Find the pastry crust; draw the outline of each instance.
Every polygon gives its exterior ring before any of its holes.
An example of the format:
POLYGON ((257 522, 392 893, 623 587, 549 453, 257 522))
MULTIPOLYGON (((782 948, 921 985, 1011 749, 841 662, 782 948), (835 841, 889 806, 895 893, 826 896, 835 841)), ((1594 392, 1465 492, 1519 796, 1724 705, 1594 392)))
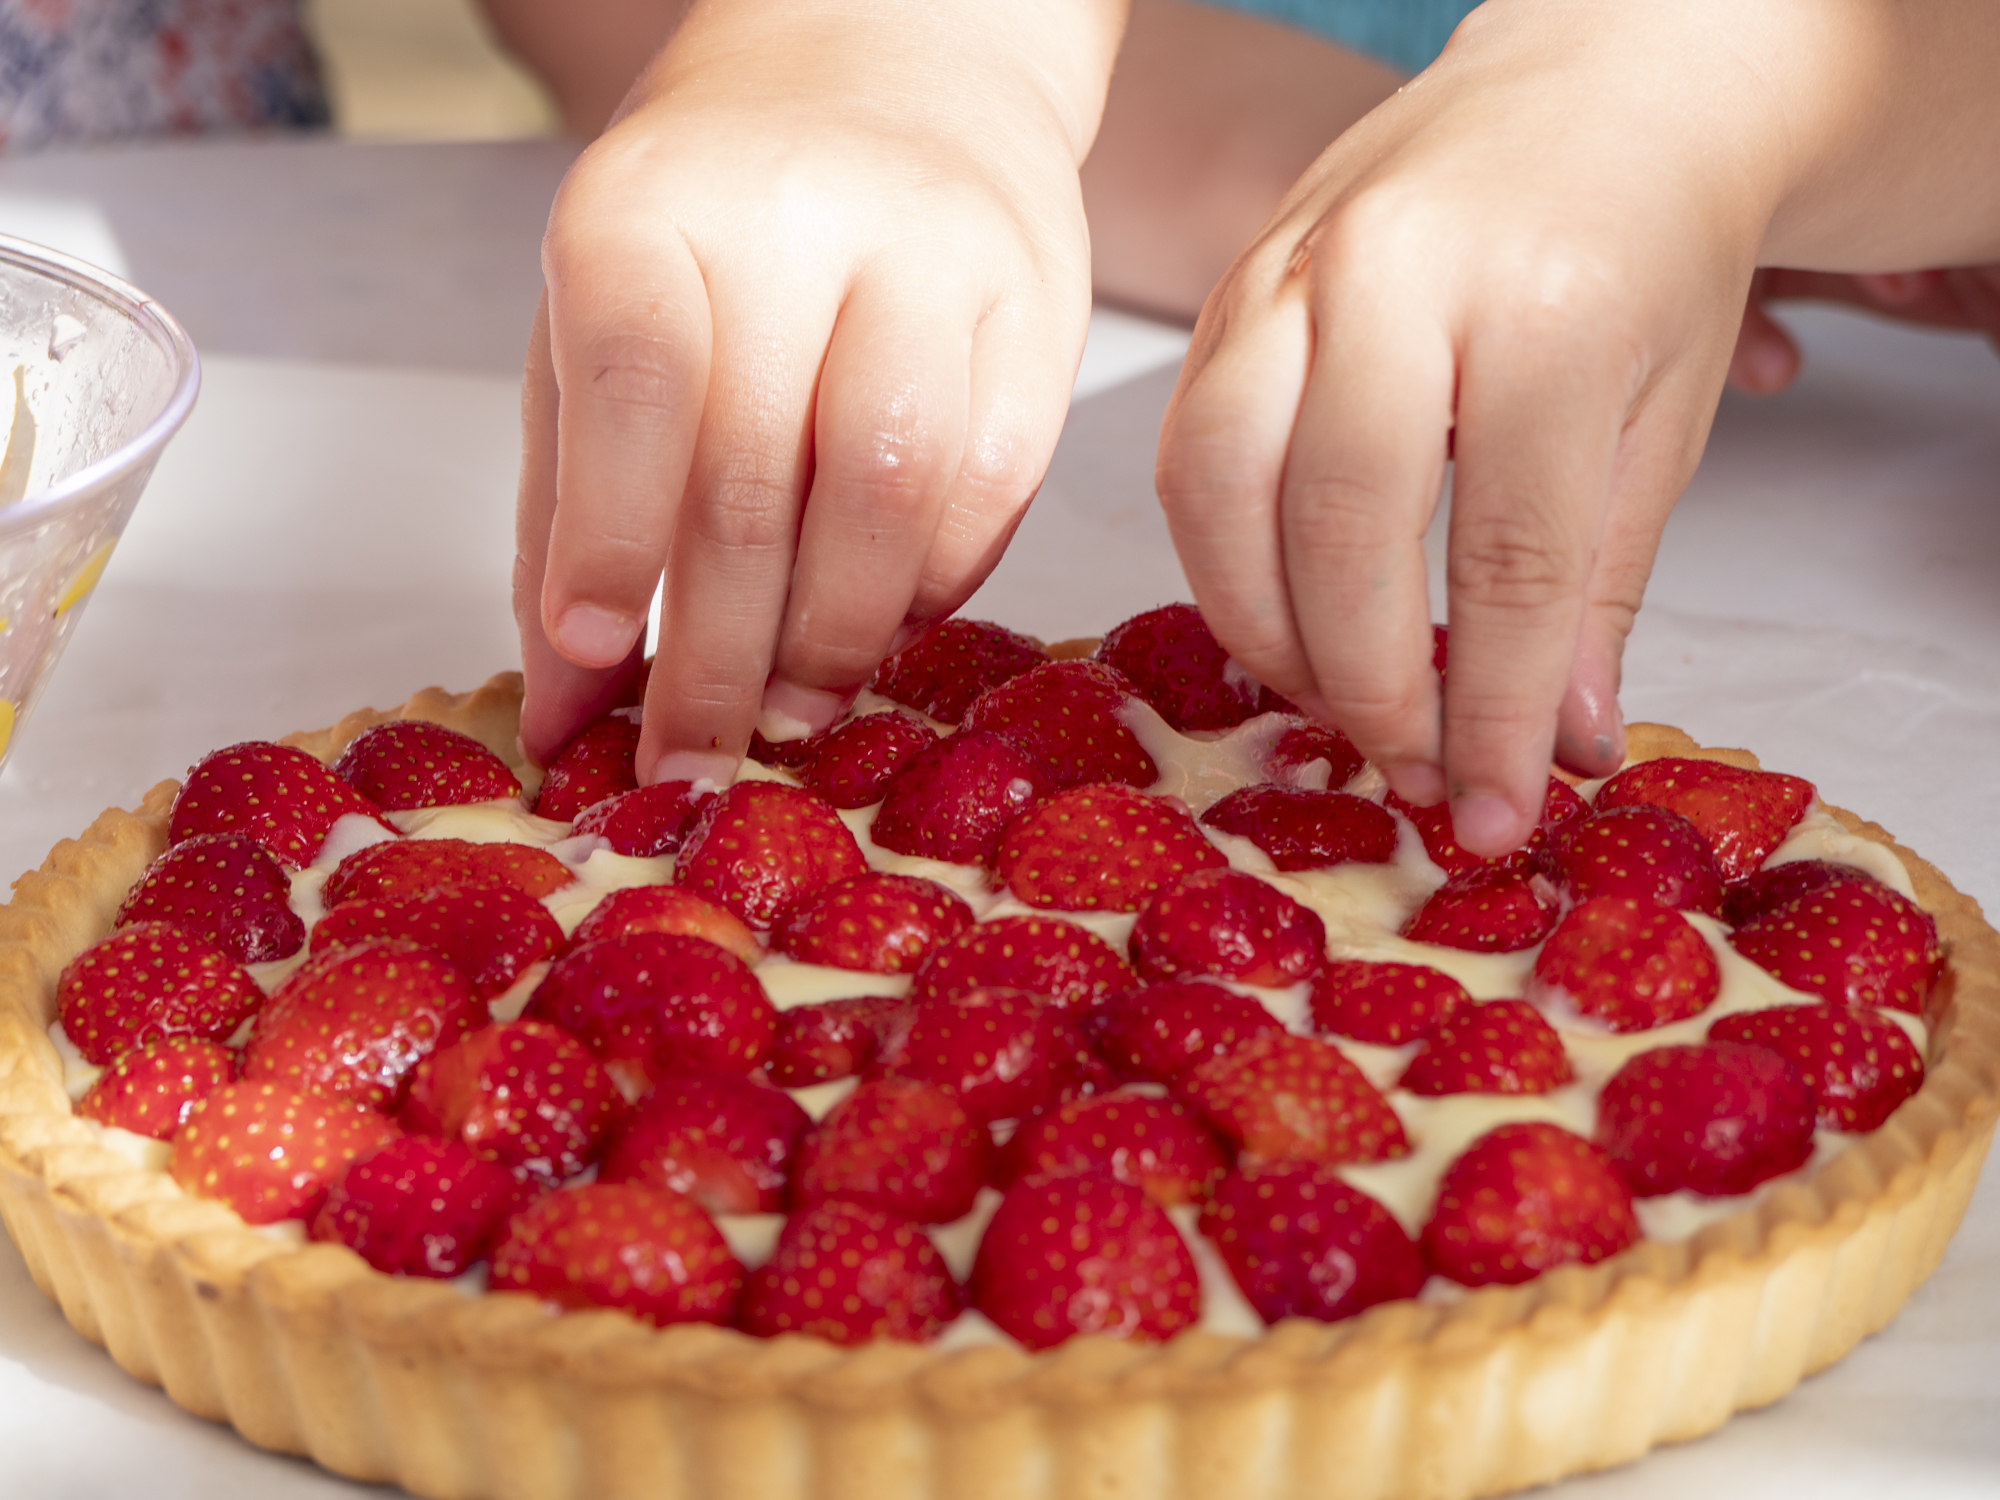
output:
MULTIPOLYGON (((110 811, 21 881, 0 916, 0 1213, 40 1287, 79 1331, 191 1412, 233 1425, 252 1442, 442 1500, 638 1500, 1016 1500, 1031 1496, 1262 1500, 1462 1500, 1621 1463, 1773 1400, 1886 1324, 1936 1265, 1968 1202, 2000 1108, 2000 939, 1969 899, 1878 827, 1835 811, 1847 829, 1895 851, 1938 924, 1950 961, 1936 996, 1926 1083, 1884 1126, 1797 1183, 1679 1243, 1646 1242, 1593 1267, 1567 1267, 1520 1286, 1479 1289, 1452 1303, 1397 1301, 1336 1325, 1290 1320, 1255 1341, 1193 1331, 1161 1346, 1083 1337, 1042 1355, 993 1346, 948 1353, 886 1342, 847 1351, 805 1336, 762 1340, 702 1325, 656 1330, 614 1311, 553 1316, 521 1293, 468 1297, 451 1285, 381 1276, 343 1247, 289 1245, 112 1152, 72 1112, 49 1027, 60 969, 108 927, 126 890, 162 848, 175 783, 164 782, 134 812, 110 811)), ((367 710, 293 742, 328 760, 358 732, 389 717, 428 718, 471 733, 523 771, 515 736, 520 678, 509 673, 466 695, 427 691, 391 715, 367 710)), ((1671 728, 1632 726, 1632 758, 1693 754, 1754 767, 1747 752, 1703 750, 1671 728)))

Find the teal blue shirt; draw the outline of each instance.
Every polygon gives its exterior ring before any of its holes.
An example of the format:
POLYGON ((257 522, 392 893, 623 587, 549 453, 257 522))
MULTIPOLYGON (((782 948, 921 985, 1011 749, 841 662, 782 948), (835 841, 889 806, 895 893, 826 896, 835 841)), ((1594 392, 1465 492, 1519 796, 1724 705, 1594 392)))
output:
POLYGON ((1214 4, 1289 24, 1362 52, 1411 74, 1420 70, 1436 57, 1461 19, 1477 6, 1478 0, 1208 0, 1214 4))

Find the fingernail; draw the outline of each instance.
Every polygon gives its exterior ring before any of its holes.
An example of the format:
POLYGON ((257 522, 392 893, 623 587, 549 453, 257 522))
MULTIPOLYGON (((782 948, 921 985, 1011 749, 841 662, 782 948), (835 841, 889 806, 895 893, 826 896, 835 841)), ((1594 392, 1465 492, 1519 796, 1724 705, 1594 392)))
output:
POLYGON ((714 753, 682 750, 667 752, 656 761, 647 785, 673 781, 690 782, 695 791, 717 791, 732 783, 738 763, 735 757, 714 753))
POLYGON ((590 604, 580 604, 567 609, 558 620, 553 644, 563 655, 583 666, 602 667, 614 665, 623 660, 637 638, 643 622, 621 613, 590 604))
POLYGON ((1505 799, 1489 794, 1470 794, 1454 799, 1452 806, 1452 828, 1457 842, 1470 852, 1491 856, 1510 852, 1518 842, 1518 817, 1513 807, 1505 799))
POLYGON ((844 711, 849 700, 848 695, 805 687, 780 679, 774 679, 767 684, 763 697, 757 727, 759 733, 768 741, 775 744, 806 738, 830 726, 844 711))

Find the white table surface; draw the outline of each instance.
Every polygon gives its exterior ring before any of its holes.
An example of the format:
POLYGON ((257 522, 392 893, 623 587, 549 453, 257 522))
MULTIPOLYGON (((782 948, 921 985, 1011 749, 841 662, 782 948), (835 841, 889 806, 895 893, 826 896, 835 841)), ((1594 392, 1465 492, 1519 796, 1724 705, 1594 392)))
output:
MULTIPOLYGON (((268 143, 117 151, 0 164, 0 232, 13 223, 113 258, 183 313, 209 358, 202 403, 165 460, 53 684, 0 780, 0 876, 35 865, 51 843, 219 744, 327 723, 358 704, 390 705, 427 683, 467 686, 516 660, 506 592, 515 452, 513 354, 534 289, 534 234, 567 152, 561 146, 413 148, 268 143)), ((1984 347, 1820 313, 1802 315, 1809 371, 1786 397, 1725 404, 1707 460, 1673 522, 1627 662, 1627 713, 1678 722, 1706 742, 1745 744, 1899 833, 1993 911, 2000 900, 2000 364, 1984 347)), ((1940 1271, 1889 1329, 1775 1407, 1625 1469, 1553 1487, 1558 1500, 1663 1500, 1698 1492, 1824 1500, 2000 1495, 2000 1171, 1991 1166, 1940 1271)), ((1089 633, 1186 591, 1151 495, 1151 446, 1182 341, 1173 331, 1101 315, 1070 422, 1042 498, 972 611, 1053 637, 1089 633)), ((371 1491, 253 1449, 130 1380, 64 1325, 0 1238, 0 1496, 323 1498, 371 1491)))

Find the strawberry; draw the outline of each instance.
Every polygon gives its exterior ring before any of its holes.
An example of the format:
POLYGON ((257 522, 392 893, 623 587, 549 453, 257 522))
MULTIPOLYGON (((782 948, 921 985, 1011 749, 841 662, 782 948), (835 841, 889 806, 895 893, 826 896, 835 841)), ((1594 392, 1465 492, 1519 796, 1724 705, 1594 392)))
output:
POLYGON ((1065 910, 1137 911, 1150 897, 1196 870, 1223 867, 1227 862, 1182 809, 1123 786, 1093 784, 1058 793, 1009 823, 997 850, 995 873, 1017 898, 1030 905, 1065 910))
POLYGON ((954 998, 980 986, 994 986, 1024 990, 1067 1010, 1081 1012, 1137 983, 1129 964, 1109 944, 1085 928, 1060 918, 1013 914, 977 924, 932 951, 919 970, 910 996, 913 1001, 954 998))
POLYGON ((1433 1096, 1462 1093, 1507 1094, 1541 1094, 1567 1083, 1573 1076, 1561 1039, 1541 1014, 1525 1001, 1507 999, 1464 1005, 1420 1042, 1397 1087, 1422 1095, 1433 1096))
POLYGON ((350 1159, 333 1182, 308 1231, 312 1240, 345 1244, 376 1269, 386 1273, 441 1278, 457 1277, 486 1256, 509 1215, 524 1203, 525 1191, 512 1175, 455 1141, 405 1136, 390 1139, 350 1159))
POLYGON ((1533 867, 1553 830, 1587 813, 1589 807, 1568 784, 1553 776, 1549 778, 1541 818, 1522 847, 1494 862, 1469 853, 1456 843, 1448 803, 1442 802, 1429 806, 1414 806, 1391 791, 1386 805, 1410 820, 1418 832, 1432 861, 1451 876, 1481 865, 1498 862, 1524 870, 1533 867))
POLYGON ((1425 902, 1403 927, 1401 935, 1413 941, 1476 952, 1510 952, 1531 947, 1547 935, 1559 916, 1555 903, 1544 894, 1541 880, 1505 864, 1479 865, 1447 880, 1425 902))
POLYGON ((1401 1046, 1421 1039, 1473 1001, 1463 986, 1443 971, 1404 963, 1332 960, 1313 980, 1311 1003, 1315 1029, 1374 1045, 1401 1046))
POLYGON ((1027 754, 993 733, 962 732, 918 750, 900 763, 888 786, 869 835, 874 843, 893 852, 963 864, 986 864, 991 860, 1007 822, 1041 795, 1043 773, 1027 754))
POLYGON ((623 1105, 611 1078, 582 1042, 560 1028, 536 1020, 522 1019, 491 1024, 434 1053, 417 1066, 399 1121, 407 1131, 457 1140, 480 1156, 533 1181, 552 1187, 578 1174, 600 1156, 623 1105))
POLYGON ((1201 1214, 1200 1228, 1220 1254, 1241 1292, 1268 1325, 1293 1316, 1329 1322, 1352 1316, 1377 1303, 1415 1296, 1428 1276, 1422 1257, 1407 1232, 1379 1202, 1341 1180, 1335 1169, 1317 1163, 1281 1161, 1240 1169, 1224 1178, 1201 1214))
POLYGON ((1541 861, 1569 905, 1604 895, 1651 899, 1667 906, 1717 914, 1721 904, 1721 879, 1711 852, 1694 825, 1675 811, 1648 805, 1632 805, 1594 812, 1563 825, 1551 835, 1541 861))
POLYGON ((992 731, 1026 753, 1043 770, 1042 783, 1051 791, 1093 783, 1115 783, 1144 788, 1158 780, 1158 768, 1119 715, 1133 695, 1131 684, 1115 671, 1099 663, 1073 660, 1047 663, 984 693, 966 711, 962 729, 992 731))
POLYGON ((1179 1102, 1119 1091, 1052 1104, 1024 1120, 995 1157, 993 1179, 1003 1189, 1031 1176, 1102 1172, 1138 1188, 1161 1207, 1204 1201, 1229 1167, 1228 1159, 1212 1131, 1179 1102))
POLYGON ((1258 1001, 1215 984, 1197 981, 1172 981, 1127 992, 1108 1001, 1085 1017, 1084 1028, 1101 1056, 1123 1076, 1146 1081, 1170 1082, 1201 1063, 1229 1054, 1252 1039, 1270 1033, 1283 1034, 1282 1024, 1258 1001))
POLYGON ((745 1274, 720 1232, 702 1208, 681 1194, 632 1183, 593 1183, 548 1195, 512 1218, 493 1252, 488 1286, 497 1291, 521 1290, 566 1309, 614 1308, 657 1326, 687 1322, 728 1323, 741 1291, 745 1274))
POLYGON ((620 1064, 629 1078, 661 1077, 676 1071, 742 1074, 755 1069, 769 1052, 777 1014, 754 976, 736 956, 698 937, 642 932, 575 945, 556 962, 530 998, 524 1014, 560 1026, 582 1039, 600 1059, 620 1064))
POLYGON ((78 1105, 78 1113, 99 1123, 160 1140, 171 1140, 197 1102, 237 1079, 236 1054, 217 1042, 186 1036, 167 1036, 127 1050, 98 1077, 78 1105))
POLYGON ((928 726, 899 712, 883 712, 850 719, 817 738, 812 756, 800 769, 801 781, 839 810, 869 807, 882 800, 895 773, 911 756, 937 741, 937 733, 928 726))
POLYGON ((635 1181, 689 1195, 713 1214, 751 1214, 783 1211, 790 1160, 813 1121, 786 1093, 740 1076, 677 1076, 664 1079, 647 1094, 607 1148, 596 1179, 602 1182, 635 1181))
POLYGON ((782 1089, 802 1088, 860 1074, 874 1062, 888 1040, 900 1034, 914 1018, 914 1006, 910 1001, 882 996, 868 996, 795 1006, 780 1011, 766 1070, 771 1082, 782 1089))
POLYGON ((1722 1041, 1651 1048, 1628 1059, 1606 1084, 1600 1097, 1595 1137, 1637 1196, 1652 1196, 1685 1189, 1708 1196, 1734 1195, 1803 1165, 1812 1153, 1816 1108, 1811 1091, 1790 1060, 1765 1048, 1722 1041))
POLYGON ((1052 1347, 1078 1334, 1160 1342, 1197 1323, 1200 1311, 1199 1284, 1193 1256, 1166 1213, 1137 1188, 1103 1175, 1032 1178, 1012 1187, 996 1211, 980 1243, 968 1287, 971 1304, 1030 1351, 1052 1347))
POLYGON ((188 1193, 225 1202, 251 1225, 313 1217, 346 1161, 399 1133, 395 1125, 378 1113, 351 1101, 301 1093, 277 1083, 245 1080, 223 1086, 196 1103, 175 1138, 167 1171, 188 1193))
POLYGON ((1340 791, 1315 791, 1269 784, 1242 787, 1217 801, 1202 816, 1201 823, 1218 831, 1250 838, 1282 872, 1349 863, 1385 863, 1394 857, 1398 834, 1393 818, 1379 804, 1340 791))
POLYGON ((807 790, 774 782, 735 783, 706 805, 682 846, 673 881, 717 902, 754 928, 767 931, 788 908, 827 887, 866 872, 866 863, 852 833, 825 801, 807 790))
POLYGON ((1935 923, 1928 913, 1887 887, 1846 881, 1812 891, 1739 927, 1730 940, 1735 949, 1793 988, 1835 1004, 1878 1005, 1920 1015, 1944 961, 1935 923))
POLYGON ((1434 624, 1432 628, 1433 638, 1433 647, 1432 662, 1434 669, 1442 679, 1447 673, 1449 631, 1447 626, 1434 624))
POLYGON ((354 901, 381 901, 420 894, 444 885, 507 887, 537 900, 573 882, 574 874, 547 850, 510 842, 476 843, 455 839, 414 839, 369 845, 342 859, 321 888, 321 902, 328 908, 354 901))
POLYGON ((1194 1105, 1251 1161, 1293 1159, 1333 1163, 1383 1160, 1408 1154, 1409 1145, 1395 1111, 1352 1062, 1329 1043, 1279 1031, 1252 1037, 1228 1053, 1193 1067, 1174 1080, 1174 1088, 1194 1105))
POLYGON ((161 921, 121 928, 83 952, 62 971, 57 984, 58 1011, 64 1032, 88 1062, 107 1065, 128 1049, 167 1036, 183 1036, 222 1042, 265 1003, 263 992, 240 966, 210 943, 161 921))
POLYGON ((246 742, 209 753, 192 768, 169 813, 169 844, 178 844, 202 834, 233 833, 251 837, 289 867, 300 869, 312 861, 334 823, 348 814, 368 817, 397 833, 382 815, 380 808, 302 749, 264 742, 246 742))
POLYGON ((714 793, 695 791, 691 782, 672 781, 615 793, 587 807, 573 819, 573 834, 602 838, 617 855, 647 859, 674 853, 714 793))
POLYGON ((1176 602, 1126 620, 1105 634, 1095 658, 1122 674, 1171 727, 1181 732, 1229 729, 1257 714, 1260 688, 1215 639, 1198 609, 1192 604, 1176 602))
POLYGON ((1721 971, 1705 938, 1676 910, 1645 899, 1601 895, 1572 908, 1560 921, 1537 956, 1526 994, 1538 1005, 1589 1017, 1619 1033, 1647 1030, 1699 1014, 1720 994, 1721 971))
POLYGON ((576 927, 571 940, 576 944, 638 932, 670 933, 701 938, 726 950, 752 967, 766 955, 752 930, 731 912, 683 887, 667 885, 624 887, 607 893, 576 927))
POLYGON ((520 796, 521 784, 505 762, 477 740, 439 724, 415 720, 392 720, 369 728, 349 742, 332 765, 332 771, 381 808, 412 809, 473 803, 520 796))
POLYGON ((1881 884, 1875 877, 1855 867, 1817 859, 1801 859, 1762 869, 1725 887, 1722 917, 1730 925, 1738 928, 1807 894, 1839 883, 1881 884))
POLYGON ((285 959, 305 942, 305 924, 290 906, 291 884, 282 864, 258 842, 240 834, 202 834, 170 847, 151 865, 120 906, 114 925, 120 928, 143 922, 167 922, 211 943, 240 964, 285 959))
POLYGON ((396 938, 416 943, 447 960, 469 982, 476 997, 488 1001, 505 992, 530 965, 551 957, 565 944, 561 928, 543 904, 510 888, 445 885, 416 894, 380 901, 350 901, 334 907, 312 930, 311 951, 316 954, 376 937, 396 938))
POLYGON ((950 999, 931 999, 917 1006, 911 1024, 883 1054, 879 1063, 890 1075, 918 1079, 951 1090, 974 1121, 984 1124, 995 1120, 1017 1118, 1053 1101, 1063 1090, 1081 1081, 1090 1072, 1088 1047, 1070 1019, 1060 1010, 1023 991, 993 987, 976 989, 950 999))
POLYGON ((1757 1010, 1724 1017, 1708 1029, 1707 1040, 1765 1047, 1792 1062, 1813 1094, 1818 1128, 1860 1133, 1876 1130, 1904 1100, 1920 1088, 1925 1072, 1922 1058, 1900 1025, 1870 1009, 1828 1005, 1800 1005, 1757 1010))
POLYGON ((773 947, 799 961, 845 969, 890 974, 915 971, 933 949, 974 925, 971 909, 959 896, 936 882, 906 876, 869 872, 825 889, 793 906, 772 933, 773 947))
POLYGON ((957 1220, 973 1207, 986 1167, 991 1142, 951 1091, 912 1077, 893 1076, 864 1080, 802 1139, 793 1161, 791 1194, 794 1212, 834 1198, 851 1201, 924 1224, 957 1220))
POLYGON ((532 808, 537 816, 559 822, 571 821, 580 813, 611 796, 634 789, 638 785, 634 766, 640 734, 639 718, 635 711, 619 710, 586 726, 550 761, 532 808))
POLYGON ((388 1112, 399 1106, 420 1061, 486 1022, 486 1009, 454 967, 429 950, 399 939, 381 936, 316 954, 283 982, 260 1011, 244 1058, 243 1077, 246 1082, 272 1081, 310 1093, 344 1097, 388 1112))
POLYGON ((1311 976, 1325 962, 1325 930, 1319 916, 1256 877, 1226 867, 1198 871, 1153 898, 1140 912, 1128 943, 1138 972, 1149 981, 1212 975, 1254 985, 1284 987, 1311 976))
POLYGON ((1362 755, 1339 730, 1302 720, 1286 728, 1274 744, 1263 765, 1263 775, 1270 781, 1310 789, 1342 789, 1365 764, 1362 755), (1327 765, 1323 774, 1314 768, 1321 761, 1327 765))
POLYGON ((944 723, 958 723, 975 698, 1049 660, 1037 642, 988 622, 948 619, 937 625, 919 641, 882 661, 871 684, 879 694, 944 723))
POLYGON ((1464 1285, 1518 1284, 1564 1264, 1594 1264, 1636 1243, 1641 1236, 1628 1188, 1604 1153, 1577 1135, 1545 1121, 1505 1124, 1481 1136, 1445 1170, 1434 1209, 1419 1238, 1431 1271, 1464 1285))
POLYGON ((760 732, 753 732, 746 754, 747 758, 763 765, 798 772, 812 759, 819 735, 775 742, 765 739, 760 732))
POLYGON ((1741 768, 1717 761, 1664 757, 1628 766, 1606 781, 1594 799, 1597 810, 1633 805, 1661 806, 1688 818, 1713 851, 1723 880, 1740 880, 1758 869, 1811 807, 1817 795, 1813 784, 1795 776, 1741 768))
POLYGON ((749 1276, 737 1324, 752 1335, 807 1334, 847 1347, 881 1339, 928 1343, 963 1309, 960 1294, 940 1254, 922 1228, 906 1219, 852 1202, 827 1201, 789 1217, 781 1231, 771 1259, 749 1276))

